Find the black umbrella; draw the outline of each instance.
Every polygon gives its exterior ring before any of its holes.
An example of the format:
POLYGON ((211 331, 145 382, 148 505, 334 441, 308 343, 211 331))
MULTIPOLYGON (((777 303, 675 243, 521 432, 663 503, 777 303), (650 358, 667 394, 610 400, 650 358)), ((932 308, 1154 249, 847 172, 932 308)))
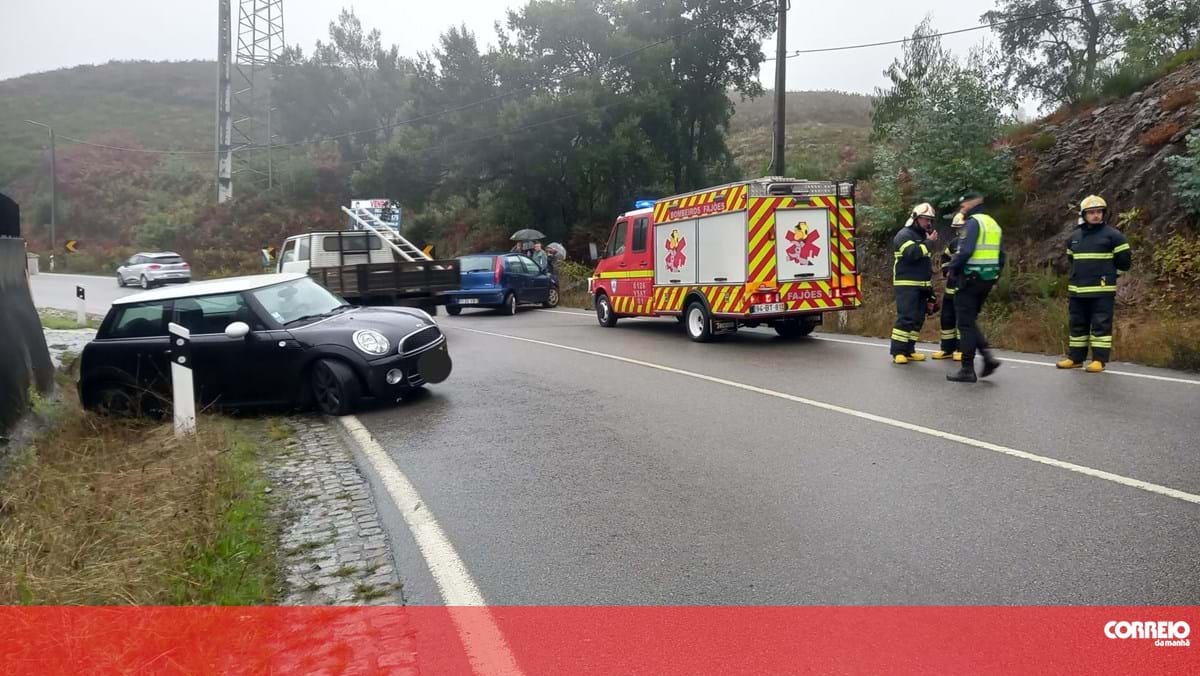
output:
POLYGON ((539 231, 529 228, 516 231, 510 239, 513 241, 528 241, 544 239, 545 235, 539 231))

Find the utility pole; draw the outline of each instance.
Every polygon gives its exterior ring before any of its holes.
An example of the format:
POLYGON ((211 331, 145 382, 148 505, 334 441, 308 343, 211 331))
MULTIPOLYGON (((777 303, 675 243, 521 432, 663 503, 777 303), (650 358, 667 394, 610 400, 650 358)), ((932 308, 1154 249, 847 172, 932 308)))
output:
POLYGON ((50 216, 50 248, 52 252, 56 249, 56 222, 57 198, 56 142, 55 133, 51 126, 43 123, 32 120, 25 120, 27 123, 46 128, 49 134, 50 152, 51 193, 50 216))
POLYGON ((786 22, 789 0, 778 0, 777 39, 776 71, 775 86, 775 117, 772 162, 770 174, 776 176, 782 176, 786 173, 785 156, 786 70, 786 22))
POLYGON ((216 129, 216 183, 218 203, 223 203, 232 198, 233 191, 232 176, 233 155, 232 148, 232 117, 231 110, 233 98, 230 71, 232 60, 231 0, 218 0, 218 39, 216 129))

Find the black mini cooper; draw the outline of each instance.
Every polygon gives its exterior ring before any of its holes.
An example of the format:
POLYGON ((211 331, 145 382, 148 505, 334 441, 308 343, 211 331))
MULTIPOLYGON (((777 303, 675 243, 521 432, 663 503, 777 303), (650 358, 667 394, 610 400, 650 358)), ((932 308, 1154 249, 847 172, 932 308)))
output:
POLYGON ((172 322, 189 329, 197 407, 215 406, 226 410, 262 406, 313 407, 331 416, 351 413, 362 399, 395 400, 426 384, 444 382, 452 368, 445 338, 433 319, 420 309, 401 307, 353 307, 300 272, 212 280, 126 296, 114 302, 95 338, 82 352, 78 390, 85 408, 115 412, 163 412, 169 407, 171 348, 167 325, 172 322))

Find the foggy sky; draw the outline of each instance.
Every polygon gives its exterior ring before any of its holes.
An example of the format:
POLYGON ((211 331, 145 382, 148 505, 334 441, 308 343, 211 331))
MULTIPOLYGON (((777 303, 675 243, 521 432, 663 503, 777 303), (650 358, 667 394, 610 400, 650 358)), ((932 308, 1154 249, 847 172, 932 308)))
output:
MULTIPOLYGON (((135 59, 156 60, 216 59, 217 0, 0 0, 8 29, 0 45, 0 79, 76 65, 135 59)), ((328 25, 343 7, 353 7, 366 28, 380 28, 385 44, 397 44, 406 56, 429 49, 448 26, 462 23, 475 32, 481 44, 494 43, 493 23, 504 18, 506 7, 523 5, 519 0, 457 0, 453 2, 420 2, 397 0, 284 0, 285 38, 288 44, 300 43, 308 53, 316 40, 327 37, 328 25)), ((897 39, 907 36, 926 13, 931 13, 939 31, 977 25, 979 15, 993 7, 993 0, 926 0, 912 3, 889 0, 846 0, 839 2, 792 0, 788 31, 788 50, 897 39)), ((899 45, 805 56, 788 60, 788 89, 832 89, 868 93, 887 82, 881 72, 899 53, 899 45)), ((991 34, 988 30, 944 38, 944 44, 961 55, 991 34)), ((774 62, 766 62, 760 76, 768 88, 774 84, 774 62)), ((763 45, 768 55, 774 55, 773 40, 763 45)))

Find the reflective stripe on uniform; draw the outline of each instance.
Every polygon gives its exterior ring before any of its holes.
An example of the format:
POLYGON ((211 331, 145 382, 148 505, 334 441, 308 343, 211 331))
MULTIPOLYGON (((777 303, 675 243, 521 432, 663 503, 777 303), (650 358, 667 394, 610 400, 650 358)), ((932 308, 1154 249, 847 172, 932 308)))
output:
POLYGON ((932 281, 896 280, 893 282, 894 286, 915 287, 919 287, 932 288, 932 281))
POLYGON ((910 340, 915 342, 920 340, 920 333, 915 331, 909 333, 909 338, 910 340))
POLYGON ((1092 347, 1107 348, 1111 348, 1113 339, 1111 335, 1107 336, 1090 336, 1090 344, 1092 347))
POLYGON ((1071 336, 1069 339, 1069 347, 1088 347, 1089 338, 1088 336, 1071 336))
POLYGON ((952 329, 950 330, 941 330, 941 338, 945 340, 953 339, 957 338, 959 334, 957 330, 952 329))
POLYGON ((1120 253, 1128 250, 1131 248, 1129 243, 1124 243, 1119 245, 1113 249, 1113 253, 1120 253))
POLYGON ((905 331, 898 329, 893 329, 891 336, 892 339, 902 342, 907 342, 909 339, 909 333, 905 331))
POLYGON ((957 289, 955 288, 948 288, 945 290, 945 294, 949 296, 955 295, 957 293, 957 289))
POLYGON ((1093 293, 1116 293, 1116 285, 1084 286, 1078 286, 1070 285, 1068 288, 1069 293, 1076 293, 1080 294, 1093 293))
POLYGON ((1114 253, 1078 253, 1073 255, 1074 260, 1110 260, 1114 258, 1114 253))

